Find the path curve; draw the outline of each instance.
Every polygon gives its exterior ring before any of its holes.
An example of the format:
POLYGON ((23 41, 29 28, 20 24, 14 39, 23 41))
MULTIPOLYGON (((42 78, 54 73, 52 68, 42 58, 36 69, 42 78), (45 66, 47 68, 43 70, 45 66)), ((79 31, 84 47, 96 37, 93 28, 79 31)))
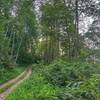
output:
POLYGON ((3 93, 0 94, 0 100, 4 100, 5 97, 9 94, 21 83, 26 79, 29 77, 32 72, 32 70, 30 66, 29 68, 25 69, 25 71, 21 73, 18 77, 15 78, 0 86, 0 89, 5 88, 6 88, 7 84, 12 84, 12 86, 11 87, 6 89, 3 93))

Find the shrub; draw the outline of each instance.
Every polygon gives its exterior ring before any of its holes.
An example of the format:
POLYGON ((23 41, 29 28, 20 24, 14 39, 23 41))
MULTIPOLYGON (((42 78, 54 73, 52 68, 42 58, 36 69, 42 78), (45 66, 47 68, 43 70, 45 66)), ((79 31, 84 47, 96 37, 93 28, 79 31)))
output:
POLYGON ((74 84, 70 86, 71 85, 66 86, 65 90, 62 92, 57 94, 57 96, 59 99, 60 100, 99 100, 100 98, 100 75, 95 75, 93 76, 89 79, 85 81, 81 82, 74 83, 74 84))
POLYGON ((16 61, 20 64, 26 65, 24 64, 28 65, 26 64, 30 64, 34 63, 34 59, 32 55, 29 53, 24 52, 20 53, 20 54, 18 58, 18 61, 16 61))
POLYGON ((90 78, 91 75, 96 72, 96 68, 91 64, 84 62, 72 62, 68 63, 60 60, 58 63, 57 61, 51 64, 47 67, 46 68, 44 71, 44 75, 47 80, 54 85, 61 86, 67 86, 65 85, 69 84, 70 81, 76 81, 74 82, 81 81, 85 80, 89 78, 90 78))
POLYGON ((91 75, 96 72, 95 68, 93 65, 83 62, 72 62, 68 63, 60 60, 59 62, 56 61, 54 62, 48 66, 47 67, 40 64, 36 65, 35 64, 32 68, 33 70, 32 74, 29 79, 26 80, 15 89, 12 93, 7 96, 5 100, 99 100, 100 96, 100 75, 98 74, 91 75), (75 74, 70 74, 73 72, 75 74), (81 68, 82 67, 84 68, 81 68))
POLYGON ((1 68, 0 71, 0 84, 5 82, 19 75, 24 69, 24 68, 20 66, 16 66, 13 68, 8 68, 10 69, 6 68, 1 68))
POLYGON ((57 100, 57 97, 55 97, 56 91, 54 86, 50 84, 47 84, 46 81, 42 75, 42 68, 36 68, 35 69, 36 65, 34 65, 33 71, 31 76, 16 88, 12 93, 7 96, 5 100, 57 100))

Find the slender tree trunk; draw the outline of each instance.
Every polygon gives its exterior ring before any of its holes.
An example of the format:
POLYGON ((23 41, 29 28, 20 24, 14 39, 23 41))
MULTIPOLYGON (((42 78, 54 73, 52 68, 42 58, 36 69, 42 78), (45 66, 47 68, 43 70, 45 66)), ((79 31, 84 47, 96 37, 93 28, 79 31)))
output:
POLYGON ((20 40, 19 46, 17 52, 15 59, 15 65, 19 56, 19 52, 21 47, 24 35, 22 36, 21 37, 21 42, 20 40))
POLYGON ((15 31, 13 34, 12 46, 11 55, 11 60, 13 57, 14 50, 15 44, 15 31))
POLYGON ((44 57, 44 63, 48 63, 48 35, 46 34, 45 39, 46 37, 45 44, 46 42, 45 46, 44 57))
MULTIPOLYGON (((71 42, 70 38, 71 38, 70 34, 67 30, 67 27, 66 28, 66 32, 68 37, 68 58, 71 59, 71 42)), ((66 12, 67 11, 66 2, 67 1, 63 0, 65 7, 66 12)), ((67 26, 68 25, 67 20, 68 19, 64 19, 66 20, 66 26, 67 26)))
POLYGON ((76 0, 75 3, 75 8, 76 6, 75 11, 75 30, 76 28, 75 35, 75 43, 74 41, 75 45, 75 58, 79 56, 79 19, 78 6, 78 0, 76 0))

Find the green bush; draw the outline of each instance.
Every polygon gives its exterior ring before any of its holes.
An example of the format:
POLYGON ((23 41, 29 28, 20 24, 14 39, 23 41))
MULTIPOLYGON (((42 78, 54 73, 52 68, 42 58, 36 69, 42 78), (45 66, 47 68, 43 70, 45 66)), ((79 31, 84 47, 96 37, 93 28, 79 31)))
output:
POLYGON ((13 78, 14 78, 20 74, 24 69, 23 67, 17 66, 13 68, 1 68, 0 71, 0 84, 1 84, 13 78))
POLYGON ((54 62, 48 66, 46 68, 44 71, 44 75, 47 80, 54 85, 61 86, 67 86, 65 85, 69 84, 70 81, 77 81, 75 82, 80 81, 82 81, 87 79, 90 78, 91 75, 96 72, 96 68, 91 64, 89 64, 85 62, 72 62, 68 63, 61 60, 60 59, 58 63, 57 61, 55 62, 54 62))
POLYGON ((27 64, 31 64, 34 63, 34 59, 32 55, 30 53, 22 52, 21 52, 18 58, 18 61, 16 61, 20 64, 24 64, 23 65, 27 64))
POLYGON ((100 98, 100 75, 93 75, 91 78, 85 81, 75 83, 72 85, 70 85, 70 84, 66 86, 66 88, 62 91, 64 92, 59 92, 57 95, 57 96, 59 99, 60 100, 99 100, 100 98))
MULTIPOLYGON (((57 97, 55 97, 56 93, 56 91, 55 87, 51 84, 47 83, 42 74, 42 68, 33 68, 33 70, 32 74, 29 79, 25 80, 22 84, 18 86, 19 87, 15 89, 12 93, 7 96, 5 100, 57 100, 57 97)), ((37 65, 33 66, 33 67, 37 67, 35 66, 37 65)), ((39 67, 39 65, 36 66, 39 67)))
POLYGON ((31 68, 33 68, 32 76, 31 74, 30 78, 25 81, 15 89, 12 93, 7 96, 5 100, 99 100, 100 96, 100 74, 94 74, 97 73, 96 67, 95 67, 91 64, 84 62, 70 62, 70 63, 60 60, 57 61, 54 61, 53 63, 48 66, 39 65, 35 65, 31 68))
POLYGON ((23 52, 20 53, 18 59, 17 63, 24 65, 32 64, 35 63, 33 64, 37 63, 37 64, 41 62, 41 59, 37 56, 33 54, 29 53, 23 51, 23 52))

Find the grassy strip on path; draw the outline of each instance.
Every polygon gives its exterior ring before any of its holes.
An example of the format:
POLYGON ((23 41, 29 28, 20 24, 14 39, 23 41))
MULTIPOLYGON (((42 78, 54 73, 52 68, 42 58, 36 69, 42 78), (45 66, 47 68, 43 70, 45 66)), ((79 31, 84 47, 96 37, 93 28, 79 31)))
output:
POLYGON ((15 78, 11 80, 9 80, 9 81, 5 83, 0 86, 0 93, 2 93, 14 84, 18 81, 22 79, 24 79, 22 78, 26 75, 27 71, 27 68, 25 71, 15 78))
POLYGON ((10 87, 13 85, 9 83, 5 86, 7 87, 1 88, 0 89, 0 95, 2 93, 10 87))
POLYGON ((0 100, 4 100, 5 96, 9 94, 9 93, 13 91, 13 89, 15 89, 17 85, 27 78, 31 73, 31 68, 27 68, 25 71, 16 78, 14 79, 13 80, 10 84, 8 81, 8 83, 5 87, 1 89, 1 92, 4 92, 0 94, 0 100))

